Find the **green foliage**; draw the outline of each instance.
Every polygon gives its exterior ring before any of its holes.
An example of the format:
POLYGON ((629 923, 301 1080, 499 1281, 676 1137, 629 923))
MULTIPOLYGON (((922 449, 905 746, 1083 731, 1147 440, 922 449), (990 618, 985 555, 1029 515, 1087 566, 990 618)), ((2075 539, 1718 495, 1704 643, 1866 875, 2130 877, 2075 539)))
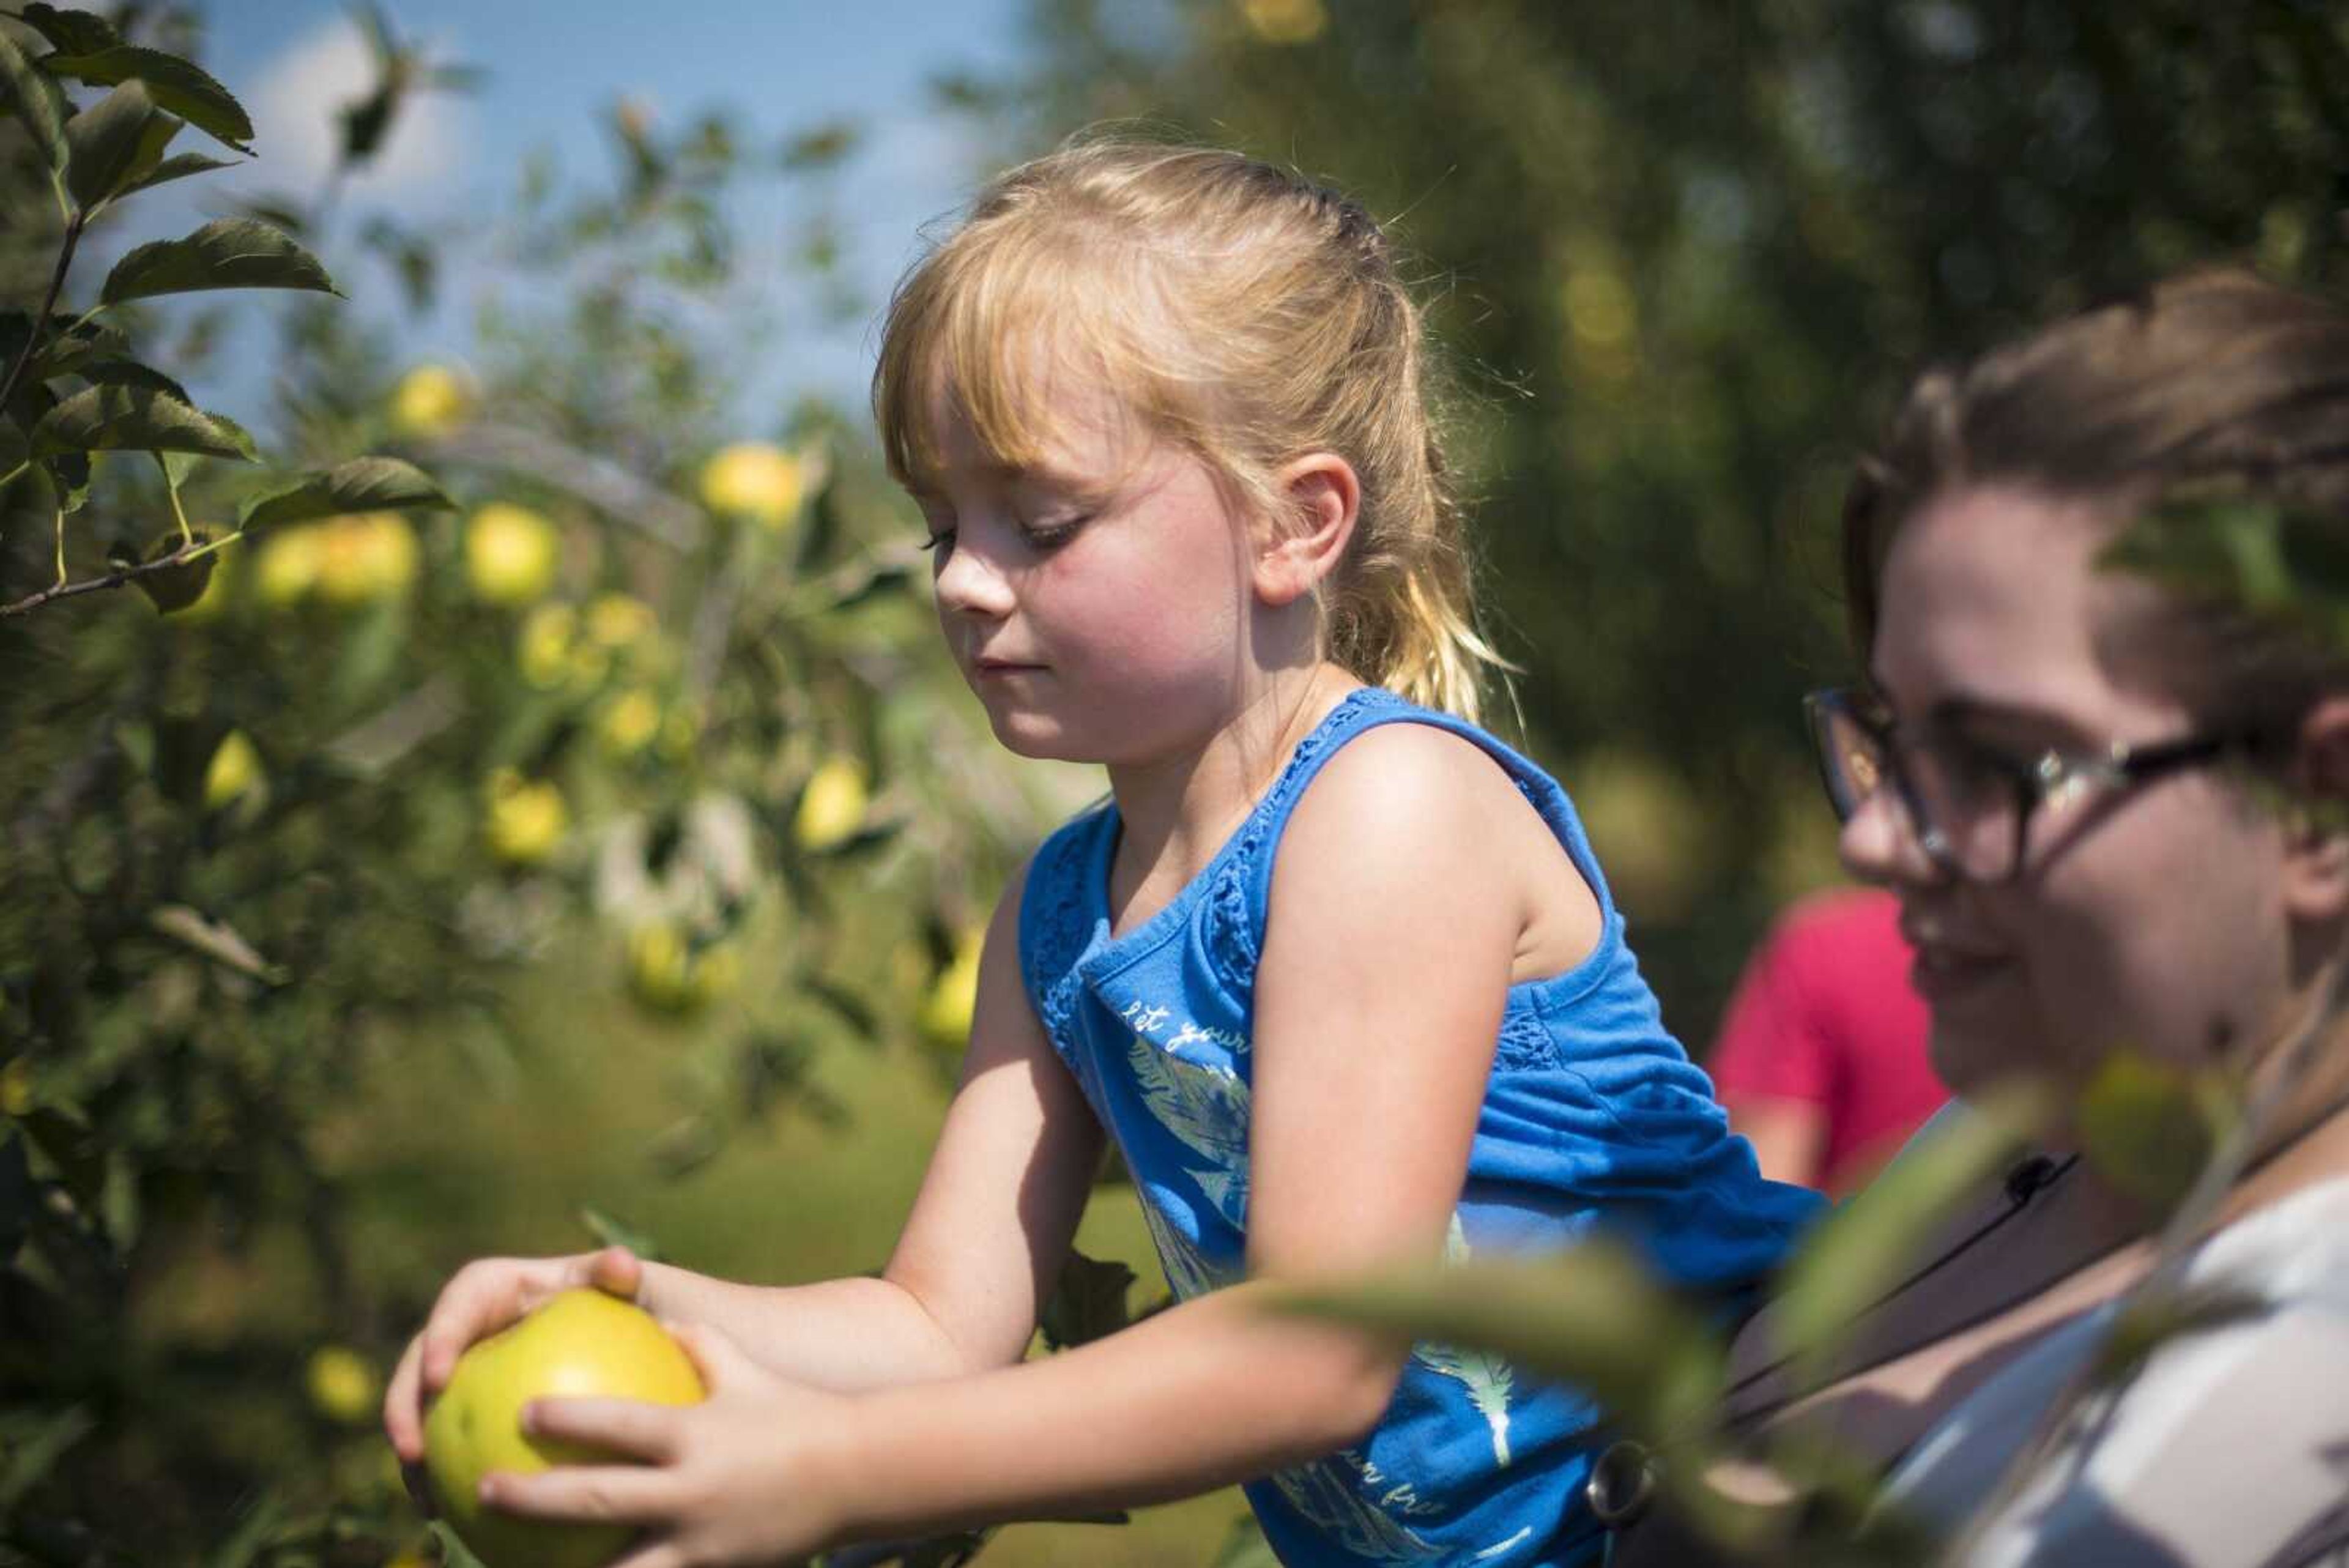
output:
POLYGON ((453 511, 453 504, 432 480, 411 463, 397 458, 373 457, 350 460, 326 472, 295 478, 290 484, 258 493, 247 500, 240 514, 240 527, 248 531, 352 513, 425 510, 453 511))
POLYGON ((1817 1228, 1788 1267, 1776 1303, 1776 1342, 1813 1379, 1825 1372, 1853 1323, 1894 1290, 1933 1248, 1942 1217, 1989 1185, 1989 1178, 2007 1165, 2050 1114, 2045 1088, 2029 1087, 1971 1106, 1971 1114, 1939 1127, 1817 1228))
POLYGON ((221 219, 180 240, 146 244, 127 254, 109 273, 99 296, 105 306, 163 295, 233 288, 278 288, 336 292, 323 267, 287 235, 251 219, 221 219))
MULTIPOLYGON (((36 7, 23 17, 61 53, 21 62, 66 151, 55 190, 36 167, 0 171, 10 209, 59 214, 0 282, 0 654, 26 677, 0 689, 0 1365, 12 1408, 0 1431, 0 1561, 34 1550, 81 1562, 379 1563, 419 1532, 375 1438, 349 1428, 351 1368, 385 1367, 459 1254, 392 1268, 354 1254, 346 1160, 365 1137, 360 1086, 413 1048, 475 1075, 453 1093, 510 1096, 516 1124, 564 1051, 505 999, 545 955, 590 955, 576 981, 632 1010, 666 1059, 668 1127, 610 1158, 685 1181, 785 1116, 838 1120, 826 1054, 906 1047, 939 965, 930 933, 971 929, 1041 817, 1019 787, 988 777, 991 741, 949 698, 954 680, 909 569, 916 530, 848 422, 812 405, 755 433, 789 494, 727 507, 700 495, 709 454, 737 440, 740 375, 682 323, 740 311, 728 348, 767 352, 726 216, 735 185, 806 161, 758 154, 723 120, 626 126, 616 187, 546 192, 505 231, 467 241, 351 219, 352 244, 407 257, 409 286, 429 288, 441 254, 463 243, 527 278, 491 316, 479 366, 404 366, 329 283, 342 171, 366 158, 412 92, 462 86, 466 72, 418 58, 376 17, 380 67, 398 81, 344 117, 339 169, 313 203, 129 248, 90 300, 73 270, 82 235, 151 185, 220 165, 164 156, 178 119, 241 140, 225 88, 95 19, 36 7), (193 400, 152 338, 148 299, 233 289, 294 291, 274 358, 283 400, 252 432, 193 400), (846 831, 803 844, 794 813, 827 768, 859 780, 846 831), (327 1351, 345 1383, 305 1395, 300 1367, 327 1351)), ((1053 1311, 1071 1337, 1123 1319, 1107 1269, 1053 1311)), ((564 1206, 604 1239, 646 1242, 584 1193, 564 1206)), ((968 1553, 971 1541, 908 1545, 923 1561, 968 1553)))
POLYGON ((50 77, 107 87, 135 79, 143 82, 154 103, 239 152, 250 154, 253 128, 246 111, 221 84, 189 60, 162 51, 129 45, 116 45, 82 53, 59 52, 45 57, 37 63, 50 77))

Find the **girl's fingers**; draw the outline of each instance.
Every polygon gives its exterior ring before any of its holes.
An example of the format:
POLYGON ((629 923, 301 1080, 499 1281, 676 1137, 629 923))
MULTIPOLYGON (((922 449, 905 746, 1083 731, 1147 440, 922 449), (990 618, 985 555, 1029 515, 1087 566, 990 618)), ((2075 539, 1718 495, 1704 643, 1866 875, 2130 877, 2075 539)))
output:
POLYGON ((614 1245, 604 1248, 587 1258, 585 1282, 625 1299, 635 1300, 641 1286, 642 1264, 633 1251, 623 1246, 614 1245))
POLYGON ((481 1481, 481 1498, 490 1506, 502 1511, 530 1517, 642 1525, 671 1519, 678 1510, 675 1481, 667 1472, 647 1467, 563 1465, 534 1473, 493 1472, 481 1481))
POLYGON ((678 1407, 627 1399, 595 1397, 548 1397, 531 1401, 523 1413, 523 1430, 533 1438, 551 1438, 591 1444, 625 1458, 657 1464, 674 1460, 679 1449, 678 1407))
POLYGON ((680 1324, 665 1322, 663 1325, 685 1349, 698 1371, 706 1388, 712 1392, 741 1376, 758 1372, 757 1365, 725 1333, 708 1324, 680 1324))
POLYGON ((420 1383, 421 1337, 411 1339, 400 1356, 385 1391, 383 1413, 386 1430, 397 1455, 403 1463, 414 1463, 422 1457, 422 1437, 420 1418, 420 1383))
POLYGON ((680 1568, 687 1561, 669 1536, 657 1536, 640 1541, 636 1549, 612 1564, 608 1568, 680 1568))

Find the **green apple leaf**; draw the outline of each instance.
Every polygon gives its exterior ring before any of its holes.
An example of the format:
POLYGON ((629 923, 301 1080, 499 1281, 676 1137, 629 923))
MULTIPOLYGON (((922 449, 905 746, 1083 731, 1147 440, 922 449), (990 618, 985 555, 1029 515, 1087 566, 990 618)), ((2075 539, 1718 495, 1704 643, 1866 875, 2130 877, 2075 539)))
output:
POLYGON ((217 159, 203 154, 182 153, 160 161, 146 172, 137 175, 124 185, 119 195, 125 195, 174 181, 220 169, 236 167, 235 161, 217 159))
POLYGON ((1128 1303, 1129 1293, 1137 1277, 1129 1266, 1114 1260, 1096 1260, 1072 1248, 1064 1262, 1055 1288, 1040 1311, 1039 1328, 1053 1349, 1067 1349, 1091 1343, 1129 1325, 1133 1319, 1128 1303))
POLYGON ((143 84, 134 78, 114 88, 102 100, 75 115, 63 128, 69 150, 67 187, 85 213, 116 192, 136 169, 147 141, 150 122, 157 118, 153 103, 143 84))
POLYGON ((180 240, 154 242, 133 248, 111 270, 101 290, 101 303, 108 305, 156 296, 232 288, 282 288, 336 293, 331 278, 313 255, 278 230, 249 219, 222 219, 180 240))
POLYGON ((39 64, 51 74, 98 86, 111 86, 135 78, 144 81, 154 102, 239 152, 250 154, 253 126, 245 110, 222 85, 193 63, 163 51, 131 45, 119 44, 93 51, 47 55, 39 64))
POLYGON ((1629 1245, 1595 1234, 1566 1252, 1540 1260, 1481 1261, 1377 1275, 1354 1283, 1282 1290, 1270 1303, 1273 1311, 1337 1319, 1404 1341, 1492 1352, 1523 1373, 1572 1383, 1590 1392, 1628 1434, 1651 1436, 1677 1429, 1712 1409, 1723 1388, 1723 1348, 1700 1312, 1668 1290, 1629 1245))
POLYGON ((34 449, 45 454, 117 450, 191 452, 255 462, 258 455, 250 436, 231 420, 198 410, 185 400, 150 387, 99 384, 66 399, 42 418, 32 432, 34 449))
MULTIPOLYGON (((191 606, 206 592, 218 560, 217 555, 209 555, 172 566, 146 571, 131 580, 161 615, 168 615, 191 606)), ((140 564, 149 565, 170 558, 185 546, 175 528, 154 539, 140 564)), ((209 535, 200 530, 193 536, 198 545, 211 542, 209 535)))
POLYGON ((249 530, 357 512, 427 510, 454 511, 454 504, 429 477, 411 464, 395 458, 373 456, 353 459, 326 471, 301 476, 293 483, 254 497, 242 509, 241 526, 249 530))
POLYGON ((57 334, 47 341, 28 368, 27 379, 47 379, 64 375, 78 374, 83 366, 93 361, 114 358, 127 352, 129 344, 126 334, 98 321, 77 324, 63 318, 53 318, 52 330, 57 334))
POLYGON ((1891 1290, 1912 1270, 1960 1205, 1992 1189, 1994 1176, 2011 1163, 2045 1116, 2046 1094, 2041 1087, 2018 1085, 1981 1097, 1962 1113, 1952 1113, 1920 1136, 1885 1173, 1813 1230, 1786 1270, 1785 1285, 1772 1307, 1778 1348, 1799 1362, 1826 1357, 1846 1340, 1851 1324, 1891 1290))
POLYGON ((74 54, 94 53, 118 46, 123 41, 113 25, 104 17, 84 11, 61 8, 36 1, 23 7, 17 18, 38 32, 57 52, 74 54))
POLYGON ((32 63, 5 31, 0 31, 0 91, 8 100, 7 106, 23 120, 51 171, 62 172, 69 161, 61 94, 53 81, 32 63))
POLYGON ((73 373, 92 384, 142 388, 164 393, 182 402, 191 403, 192 400, 183 386, 167 374, 138 361, 128 359, 108 359, 88 362, 78 366, 73 373))

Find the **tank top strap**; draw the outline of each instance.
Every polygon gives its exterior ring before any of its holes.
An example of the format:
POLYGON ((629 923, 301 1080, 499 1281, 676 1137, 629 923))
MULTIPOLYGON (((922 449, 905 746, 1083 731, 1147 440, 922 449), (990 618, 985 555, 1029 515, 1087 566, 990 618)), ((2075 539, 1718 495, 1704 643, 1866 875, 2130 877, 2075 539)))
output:
POLYGON ((1351 693, 1301 742, 1241 832, 1244 836, 1208 895, 1206 947, 1227 979, 1244 992, 1251 986, 1262 940, 1278 846, 1285 824, 1313 778, 1349 741, 1372 729, 1392 722, 1416 722, 1448 731, 1469 741, 1495 760, 1559 839, 1597 898, 1607 927, 1612 931, 1619 918, 1588 837, 1566 793, 1545 771, 1481 727, 1454 714, 1425 708, 1383 688, 1363 687, 1351 693))

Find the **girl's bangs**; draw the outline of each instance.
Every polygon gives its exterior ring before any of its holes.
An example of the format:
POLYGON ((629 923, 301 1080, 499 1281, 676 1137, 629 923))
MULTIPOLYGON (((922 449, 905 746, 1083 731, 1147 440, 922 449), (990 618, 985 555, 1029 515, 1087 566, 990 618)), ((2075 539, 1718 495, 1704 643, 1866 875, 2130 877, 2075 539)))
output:
POLYGON ((881 355, 876 414, 890 470, 900 483, 917 492, 935 491, 941 458, 934 416, 943 397, 967 422, 986 462, 1012 472, 1042 465, 1050 445, 1054 389, 1071 374, 1107 376, 1112 385, 1129 390, 1133 377, 1114 323, 1102 319, 1106 289, 1077 286, 1062 249, 1004 239, 1000 243, 934 256, 901 297, 881 355))

